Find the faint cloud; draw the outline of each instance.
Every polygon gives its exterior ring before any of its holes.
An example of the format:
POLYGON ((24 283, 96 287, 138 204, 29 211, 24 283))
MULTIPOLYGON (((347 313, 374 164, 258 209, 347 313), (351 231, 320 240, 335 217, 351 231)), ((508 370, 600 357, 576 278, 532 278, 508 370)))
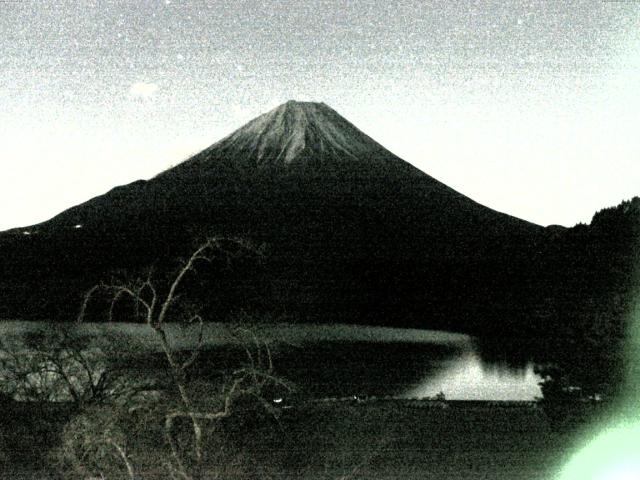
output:
POLYGON ((148 98, 155 94, 158 91, 159 87, 156 83, 136 82, 130 86, 129 90, 129 94, 135 98, 148 98))

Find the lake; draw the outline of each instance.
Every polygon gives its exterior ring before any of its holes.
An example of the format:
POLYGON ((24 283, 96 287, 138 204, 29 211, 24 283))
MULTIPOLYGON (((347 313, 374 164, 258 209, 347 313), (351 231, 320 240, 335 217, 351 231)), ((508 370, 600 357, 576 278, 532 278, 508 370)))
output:
MULTIPOLYGON (((342 397, 371 397, 424 398, 443 393, 447 399, 466 400, 533 400, 540 395, 539 378, 533 371, 533 365, 525 359, 501 358, 484 354, 479 342, 470 336, 439 331, 343 325, 304 325, 292 324, 258 325, 233 329, 218 323, 205 324, 203 339, 205 351, 198 362, 198 374, 205 377, 222 367, 233 367, 247 357, 242 345, 256 340, 268 346, 276 372, 294 383, 301 395, 313 398, 342 397)), ((151 329, 145 325, 116 323, 104 324, 66 324, 62 327, 81 339, 86 348, 98 348, 109 354, 133 354, 137 356, 160 351, 160 345, 151 329)), ((52 330, 53 325, 35 322, 0 322, 0 335, 4 343, 24 350, 24 338, 39 332, 52 330)), ((196 344, 197 331, 167 324, 168 337, 176 349, 190 349, 196 344)))

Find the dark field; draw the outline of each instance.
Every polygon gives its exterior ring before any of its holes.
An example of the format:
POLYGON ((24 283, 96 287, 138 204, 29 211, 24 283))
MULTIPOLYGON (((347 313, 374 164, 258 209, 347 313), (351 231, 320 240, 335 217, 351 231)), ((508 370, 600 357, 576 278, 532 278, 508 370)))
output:
MULTIPOLYGON (((424 402, 388 400, 359 403, 352 401, 316 403, 284 409, 278 419, 264 417, 256 421, 237 415, 223 426, 209 443, 209 461, 203 478, 264 479, 453 479, 457 480, 500 479, 548 479, 571 449, 574 428, 556 428, 539 406, 531 404, 452 402, 424 402)), ((0 456, 2 479, 65 478, 54 474, 47 451, 57 443, 57 432, 72 413, 63 405, 12 404, 3 409, 0 456)), ((146 456, 150 464, 138 468, 138 478, 167 478, 153 465, 153 451, 146 456)))

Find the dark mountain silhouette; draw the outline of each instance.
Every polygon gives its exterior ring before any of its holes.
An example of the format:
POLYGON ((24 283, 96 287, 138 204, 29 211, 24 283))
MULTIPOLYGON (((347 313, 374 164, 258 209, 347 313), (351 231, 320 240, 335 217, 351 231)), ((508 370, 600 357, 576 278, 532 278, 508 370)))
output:
POLYGON ((217 299, 211 315, 217 320, 240 308, 288 315, 289 320, 416 326, 467 331, 491 331, 528 326, 531 312, 540 302, 540 257, 551 235, 544 228, 482 206, 398 158, 324 104, 290 101, 263 115, 183 163, 148 180, 125 185, 68 210, 41 224, 0 234, 0 255, 3 273, 0 315, 4 318, 45 319, 73 319, 84 291, 116 270, 134 272, 147 265, 167 262, 185 253, 196 235, 211 234, 242 237, 266 246, 266 262, 259 267, 240 267, 229 277, 219 277, 210 296, 217 299))

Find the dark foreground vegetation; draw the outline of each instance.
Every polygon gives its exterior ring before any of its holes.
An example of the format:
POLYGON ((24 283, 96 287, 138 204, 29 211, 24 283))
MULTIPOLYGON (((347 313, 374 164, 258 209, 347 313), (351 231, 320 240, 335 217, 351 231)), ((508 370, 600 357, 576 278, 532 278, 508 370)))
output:
POLYGON ((604 410, 605 402, 584 401, 580 396, 547 398, 538 402, 448 402, 443 395, 424 400, 377 399, 372 397, 320 398, 313 394, 313 385, 292 385, 278 363, 274 364, 269 346, 244 327, 231 332, 244 341, 221 357, 208 351, 182 351, 174 349, 171 337, 167 337, 167 352, 127 354, 125 343, 113 343, 113 350, 95 350, 67 330, 52 328, 33 334, 21 355, 7 347, 2 353, 2 405, 3 421, 0 425, 0 479, 167 479, 359 479, 398 478, 477 479, 546 479, 571 449, 573 432, 595 420, 604 410))
MULTIPOLYGON (((276 417, 248 409, 208 429, 205 452, 206 460, 200 471, 200 478, 241 479, 427 479, 476 480, 480 478, 514 480, 548 479, 569 453, 573 445, 573 431, 583 423, 577 416, 562 428, 555 428, 543 410, 533 404, 514 404, 459 402, 389 400, 360 403, 356 402, 310 403, 282 410, 276 417)), ((101 458, 85 458, 84 475, 65 462, 59 451, 70 438, 67 426, 80 424, 87 414, 74 412, 68 404, 17 403, 4 408, 4 420, 0 428, 2 440, 1 465, 3 479, 129 478, 125 464, 118 459, 117 452, 105 451, 101 458)), ((132 421, 128 428, 140 430, 138 435, 129 439, 125 449, 137 479, 172 478, 162 466, 165 462, 163 440, 152 424, 134 425, 132 421)), ((119 412, 111 406, 111 411, 101 413, 110 418, 118 418, 119 412)))

